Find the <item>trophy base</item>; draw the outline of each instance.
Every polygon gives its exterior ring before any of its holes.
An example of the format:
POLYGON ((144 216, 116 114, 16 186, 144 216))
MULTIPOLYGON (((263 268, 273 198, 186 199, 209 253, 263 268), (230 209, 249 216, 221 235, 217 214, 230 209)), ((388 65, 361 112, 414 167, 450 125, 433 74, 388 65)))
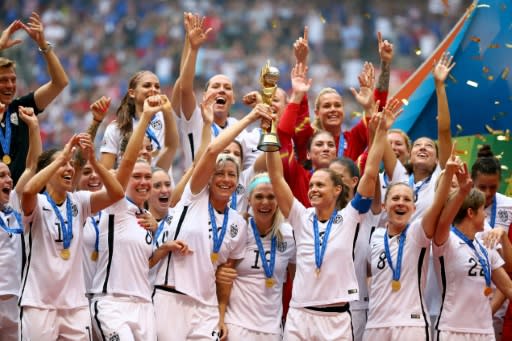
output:
POLYGON ((279 151, 280 147, 281 147, 277 134, 273 133, 263 133, 257 146, 258 150, 265 152, 272 152, 279 151))

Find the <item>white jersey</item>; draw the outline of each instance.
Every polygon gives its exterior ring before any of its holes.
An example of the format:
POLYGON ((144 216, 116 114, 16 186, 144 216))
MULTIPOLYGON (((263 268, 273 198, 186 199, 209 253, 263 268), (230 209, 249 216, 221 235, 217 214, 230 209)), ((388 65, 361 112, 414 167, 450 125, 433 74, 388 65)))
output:
MULTIPOLYGON (((201 134, 203 127, 203 122, 200 109, 197 105, 188 121, 183 115, 178 120, 178 129, 182 146, 184 161, 183 169, 188 169, 192 164, 195 155, 201 143, 201 134)), ((248 133, 244 130, 235 138, 242 146, 244 158, 244 163, 242 166, 243 169, 253 165, 248 163, 248 160, 252 160, 252 148, 248 148, 246 143, 244 142, 248 133)), ((214 139, 223 129, 214 123, 212 126, 212 139, 214 139)), ((228 117, 226 127, 233 124, 238 121, 236 118, 228 117)))
MULTIPOLYGON (((153 252, 157 250, 160 246, 168 241, 172 241, 174 236, 171 232, 170 226, 174 215, 174 208, 169 208, 166 216, 162 220, 158 221, 158 226, 153 236, 153 252)), ((156 265, 151 268, 149 274, 150 280, 152 287, 155 283, 157 274, 160 268, 164 262, 165 257, 164 259, 160 260, 156 265)))
POLYGON ((486 221, 491 227, 495 227, 499 226, 504 228, 508 232, 509 228, 512 224, 512 198, 504 195, 500 193, 496 193, 496 206, 493 210, 494 202, 486 208, 486 221), (494 220, 494 226, 492 226, 492 220, 494 220))
MULTIPOLYGON (((441 246, 433 246, 435 260, 435 268, 443 289, 443 300, 438 322, 436 326, 438 330, 465 333, 494 334, 491 308, 488 297, 484 295, 484 289, 486 285, 482 268, 474 250, 470 247, 451 230, 448 240, 441 246)), ((487 249, 490 266, 492 271, 502 266, 504 262, 496 250, 487 249)), ((474 243, 477 252, 481 255, 480 247, 474 243)))
POLYGON ((100 295, 107 294, 134 296, 147 302, 151 301, 152 288, 149 279, 149 261, 153 251, 153 237, 151 231, 146 230, 137 223, 137 215, 141 213, 140 209, 134 204, 123 198, 104 210, 100 222, 99 256, 96 273, 93 282, 92 293, 100 295))
MULTIPOLYGON (((108 153, 117 155, 117 164, 119 165, 121 158, 121 144, 123 137, 116 121, 112 121, 107 127, 105 131, 100 149, 100 153, 108 153)), ((164 146, 165 130, 162 111, 155 114, 147 128, 159 142, 161 149, 164 146)), ((133 126, 133 130, 138 125, 139 121, 138 119, 132 118, 133 126)), ((158 144, 151 139, 154 152, 157 150, 158 144)))
POLYGON ((261 128, 254 128, 251 132, 248 131, 245 133, 244 138, 240 140, 243 150, 244 155, 243 166, 242 164, 243 170, 253 166, 255 161, 262 152, 257 147, 259 143, 262 131, 261 128))
MULTIPOLYGON (((341 302, 359 300, 358 284, 353 261, 353 248, 357 226, 360 221, 360 214, 350 203, 343 209, 338 212, 333 222, 321 268, 321 273, 317 276, 316 271, 313 223, 313 219, 315 212, 314 208, 306 208, 295 198, 287 221, 294 227, 297 252, 297 264, 290 306, 296 308, 326 305, 341 302)), ((324 235, 328 222, 323 223, 319 221, 318 226, 322 244, 324 235)))
POLYGON ((409 177, 406 169, 401 162, 397 160, 393 172, 391 179, 387 176, 386 172, 379 173, 379 177, 381 189, 381 202, 384 203, 385 199, 385 195, 388 188, 391 184, 399 182, 404 182, 409 177))
POLYGON ((357 231, 354 252, 354 263, 359 289, 359 295, 360 299, 350 303, 350 310, 364 310, 368 309, 368 304, 369 298, 368 294, 367 277, 369 277, 368 270, 368 256, 370 252, 370 239, 377 226, 380 219, 380 214, 375 215, 370 211, 361 216, 361 223, 360 223, 357 231))
MULTIPOLYGON (((192 194, 189 183, 185 188, 180 201, 176 207, 174 217, 170 226, 171 231, 179 229, 177 239, 184 241, 194 253, 186 255, 172 254, 162 265, 157 276, 156 285, 175 286, 176 290, 184 293, 203 304, 211 306, 217 306, 217 301, 215 279, 215 273, 217 266, 224 263, 229 259, 243 259, 247 237, 246 222, 235 210, 229 209, 226 232, 220 249, 218 253, 218 261, 212 265, 211 255, 213 248, 213 240, 211 234, 211 225, 208 208, 209 196, 209 189, 207 185, 199 194, 192 194)), ((222 226, 224 215, 214 211, 215 219, 219 234, 222 226)))
MULTIPOLYGON (((0 211, 0 217, 9 229, 17 230, 21 228, 21 232, 17 231, 7 231, 0 227, 0 274, 0 296, 9 295, 18 296, 21 282, 22 264, 23 221, 18 222, 15 215, 12 211, 6 214, 5 211, 0 211)), ((11 191, 8 206, 9 208, 17 212, 21 220, 20 205, 15 190, 11 191)))
POLYGON ((240 175, 237 187, 232 197, 230 204, 231 207, 236 209, 242 215, 248 211, 248 186, 255 174, 254 169, 252 166, 242 171, 240 175), (235 198, 236 202, 236 208, 232 204, 233 198, 235 198))
MULTIPOLYGON (((295 245, 292 229, 290 225, 283 223, 280 228, 283 239, 276 243, 275 265, 273 275, 275 282, 273 287, 267 288, 265 284, 266 277, 252 228, 248 225, 247 234, 247 244, 243 260, 236 267, 238 276, 234 282, 225 319, 226 323, 237 325, 253 331, 276 334, 280 332, 282 309, 282 287, 286 278, 288 263, 295 263, 295 245)), ((270 259, 271 239, 271 234, 261 238, 267 263, 270 259)))
POLYGON ((97 264, 98 260, 93 260, 93 254, 95 250, 95 246, 97 239, 99 243, 99 226, 100 218, 102 215, 101 211, 94 216, 88 217, 84 225, 83 232, 83 236, 82 249, 83 257, 84 277, 86 292, 90 293, 92 286, 93 279, 96 272, 97 264))
MULTIPOLYGON (((371 275, 369 313, 366 329, 405 326, 418 326, 429 328, 430 320, 425 304, 424 295, 429 259, 431 240, 425 235, 420 219, 410 223, 406 236, 402 260, 400 280, 401 289, 393 293, 391 286, 393 274, 385 255, 384 236, 387 232, 387 228, 378 228, 371 237, 371 252, 369 261, 371 265, 371 275)), ((396 268, 400 234, 389 238, 389 247, 393 266, 396 268)))
MULTIPOLYGON (((61 222, 44 194, 37 194, 36 204, 32 213, 24 218, 24 223, 27 231, 25 236, 28 241, 28 254, 22 284, 20 305, 48 309, 70 309, 88 306, 85 294, 85 288, 83 272, 82 241, 84 224, 87 217, 91 215, 91 193, 86 191, 81 191, 67 194, 72 208, 72 239, 69 247, 70 257, 66 260, 62 258, 60 254, 63 249, 63 236, 61 222)), ((66 225, 68 224, 66 211, 67 203, 67 198, 61 206, 57 206, 66 225)))

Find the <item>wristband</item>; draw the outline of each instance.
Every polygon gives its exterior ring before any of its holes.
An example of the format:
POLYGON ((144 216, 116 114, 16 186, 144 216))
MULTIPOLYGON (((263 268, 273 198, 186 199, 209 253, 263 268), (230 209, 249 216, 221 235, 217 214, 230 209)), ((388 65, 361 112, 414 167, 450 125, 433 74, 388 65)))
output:
POLYGON ((45 54, 46 54, 52 50, 53 48, 53 44, 47 41, 46 44, 48 45, 43 49, 39 47, 38 49, 40 53, 45 54))

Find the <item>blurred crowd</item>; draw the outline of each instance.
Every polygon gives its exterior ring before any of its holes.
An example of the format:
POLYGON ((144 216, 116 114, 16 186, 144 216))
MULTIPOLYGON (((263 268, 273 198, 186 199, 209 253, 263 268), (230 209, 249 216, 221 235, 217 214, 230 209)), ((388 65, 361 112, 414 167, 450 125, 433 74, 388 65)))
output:
MULTIPOLYGON (((209 41, 201 51, 198 59, 195 85, 202 87, 213 74, 222 73, 232 78, 238 102, 232 115, 239 116, 248 111, 240 101, 242 95, 257 88, 259 70, 268 58, 281 70, 280 86, 288 90, 293 41, 300 36, 305 25, 309 26, 309 41, 311 48, 310 75, 313 79, 313 95, 322 87, 330 86, 345 94, 347 112, 357 112, 357 108, 351 101, 349 87, 357 85, 357 76, 364 61, 378 62, 376 35, 377 30, 395 45, 395 57, 390 89, 391 95, 407 77, 434 49, 463 13, 470 0, 396 0, 388 2, 372 0, 346 1, 251 0, 144 0, 3 0, 0 5, 3 28, 14 20, 28 18, 33 10, 40 13, 45 27, 46 38, 55 45, 55 50, 68 74, 71 83, 65 90, 40 117, 44 148, 63 145, 73 133, 84 130, 90 121, 89 105, 103 95, 112 97, 111 120, 122 96, 126 91, 128 78, 138 70, 147 69, 158 74, 164 92, 170 93, 177 74, 183 42, 183 11, 189 11, 206 16, 206 26, 214 28, 209 41)), ((18 35, 25 43, 4 52, 5 56, 17 61, 18 95, 34 89, 48 79, 45 63, 34 44, 22 30, 18 35)), ((358 115, 347 115, 347 125, 358 115)))

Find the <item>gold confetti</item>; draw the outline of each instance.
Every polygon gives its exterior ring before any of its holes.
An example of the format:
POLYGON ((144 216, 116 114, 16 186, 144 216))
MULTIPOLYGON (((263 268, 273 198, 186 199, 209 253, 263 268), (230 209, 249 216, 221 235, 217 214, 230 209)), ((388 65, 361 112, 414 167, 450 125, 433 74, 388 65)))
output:
POLYGON ((473 42, 479 43, 480 42, 480 38, 475 36, 472 36, 471 39, 473 42))
POLYGON ((415 50, 415 54, 418 56, 420 56, 422 53, 421 49, 417 48, 415 50))
POLYGON ((320 20, 322 23, 323 24, 327 23, 326 22, 326 20, 323 15, 320 15, 320 20))
POLYGON ((401 101, 406 107, 409 103, 409 101, 408 100, 404 98, 404 99, 401 100, 401 101))
POLYGON ((456 127, 458 131, 462 131, 463 129, 463 127, 459 124, 457 124, 456 127))
POLYGON ((499 153, 501 154, 495 155, 495 157, 499 160, 501 160, 503 158, 504 154, 504 152, 499 153))
POLYGON ((275 29, 276 29, 278 25, 278 21, 277 20, 273 20, 272 23, 272 28, 275 29))
POLYGON ((360 112, 355 112, 355 111, 351 113, 351 118, 360 117, 362 116, 362 113, 360 112))
POLYGON ((489 48, 499 48, 500 47, 499 44, 495 43, 496 44, 491 44, 490 43, 489 48))
POLYGON ((506 42, 505 47, 509 48, 512 48, 512 44, 508 43, 507 44, 506 42))
POLYGON ((501 165, 501 169, 505 171, 508 171, 508 167, 505 165, 501 165))
POLYGON ((465 83, 468 85, 476 88, 478 87, 478 83, 474 81, 470 80, 469 80, 465 83))
POLYGON ((490 8, 490 5, 486 4, 481 4, 476 6, 478 8, 490 8))
POLYGON ((494 76, 493 75, 489 75, 487 78, 489 79, 487 80, 493 80, 494 78, 494 76))
POLYGON ((506 66, 501 75, 502 80, 503 79, 506 80, 509 74, 510 69, 507 65, 507 68, 506 66))
POLYGON ((506 141, 508 142, 510 138, 509 136, 503 135, 498 135, 497 138, 498 141, 506 141))
POLYGON ((487 141, 485 137, 484 136, 480 134, 477 134, 474 136, 483 142, 486 142, 487 141))
POLYGON ((482 69, 482 70, 484 73, 488 73, 489 72, 489 68, 484 66, 482 69))
POLYGON ((466 150, 455 150, 455 153, 458 155, 467 155, 470 153, 466 150))
POLYGON ((493 128, 486 124, 485 127, 487 131, 493 135, 498 135, 503 134, 503 130, 494 130, 493 128))

